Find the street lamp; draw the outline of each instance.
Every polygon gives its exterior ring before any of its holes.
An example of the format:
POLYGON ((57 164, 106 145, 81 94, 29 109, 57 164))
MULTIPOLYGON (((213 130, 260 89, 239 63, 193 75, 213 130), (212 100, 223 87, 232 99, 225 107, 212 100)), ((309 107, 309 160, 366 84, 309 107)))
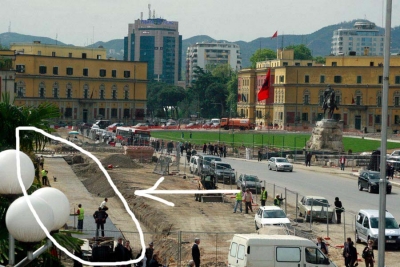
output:
MULTIPOLYGON (((48 231, 57 230, 63 226, 67 221, 69 217, 69 202, 65 195, 59 190, 52 188, 42 188, 35 191, 32 195, 17 198, 22 192, 18 179, 16 158, 19 157, 20 161, 22 182, 25 188, 29 188, 33 183, 35 172, 33 164, 30 158, 22 152, 14 150, 6 150, 0 153, 0 177, 2 177, 2 183, 0 183, 0 194, 11 200, 17 199, 8 207, 5 220, 9 235, 9 265, 15 265, 15 239, 24 242, 39 242, 45 238, 46 234, 36 220, 28 204, 28 199, 39 218, 41 222, 48 231)), ((24 266, 51 247, 52 243, 49 241, 43 246, 34 252, 28 250, 28 256, 15 266, 24 266)))

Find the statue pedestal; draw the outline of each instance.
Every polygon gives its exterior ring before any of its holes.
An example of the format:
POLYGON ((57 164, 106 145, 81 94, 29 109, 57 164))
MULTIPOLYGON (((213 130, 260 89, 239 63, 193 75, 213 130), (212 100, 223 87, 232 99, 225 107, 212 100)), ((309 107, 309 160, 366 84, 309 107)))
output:
POLYGON ((343 147, 342 136, 343 136, 341 128, 338 122, 332 119, 324 119, 317 122, 315 127, 313 129, 312 134, 309 141, 307 141, 306 145, 306 149, 315 150, 322 150, 336 152, 343 152, 343 147))

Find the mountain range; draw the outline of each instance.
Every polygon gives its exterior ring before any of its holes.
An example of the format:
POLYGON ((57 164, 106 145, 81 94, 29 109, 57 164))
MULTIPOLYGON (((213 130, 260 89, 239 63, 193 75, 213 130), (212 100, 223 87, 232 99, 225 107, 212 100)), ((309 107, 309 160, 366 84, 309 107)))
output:
MULTIPOLYGON (((271 37, 261 37, 249 42, 239 41, 218 40, 206 35, 200 35, 191 37, 182 41, 182 66, 185 66, 185 59, 187 48, 191 45, 200 42, 208 42, 212 41, 231 42, 240 46, 242 57, 242 68, 250 67, 250 57, 257 49, 264 48, 275 50, 279 47, 283 46, 305 44, 311 51, 313 56, 326 56, 330 54, 333 31, 342 28, 346 29, 353 28, 355 21, 366 21, 359 19, 347 22, 342 22, 337 24, 324 27, 310 34, 299 35, 293 34, 279 34, 278 39, 271 39, 271 37)), ((71 45, 50 38, 37 36, 26 35, 10 32, 0 33, 0 45, 8 47, 12 43, 23 43, 36 41, 40 41, 45 44, 71 45)), ((118 60, 123 60, 123 55, 124 43, 123 38, 111 40, 106 42, 100 41, 86 47, 97 47, 101 46, 107 49, 107 56, 112 57, 118 60)), ((392 28, 391 52, 396 53, 400 53, 400 25, 392 28)), ((383 28, 377 27, 381 33, 385 32, 383 28)))

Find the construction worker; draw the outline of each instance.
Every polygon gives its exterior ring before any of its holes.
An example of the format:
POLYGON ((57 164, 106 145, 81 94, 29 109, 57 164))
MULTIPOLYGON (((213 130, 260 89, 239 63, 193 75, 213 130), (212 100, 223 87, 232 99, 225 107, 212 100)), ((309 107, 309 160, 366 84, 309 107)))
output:
POLYGON ((43 168, 41 172, 42 176, 42 185, 49 185, 47 176, 48 172, 48 171, 44 169, 43 168))
POLYGON ((237 213, 236 212, 238 205, 240 206, 240 211, 242 214, 242 189, 241 191, 240 187, 238 187, 236 188, 240 191, 237 193, 236 194, 236 202, 235 204, 233 213, 237 213))
POLYGON ((265 187, 262 187, 261 196, 261 206, 265 206, 268 195, 268 193, 265 189, 265 187))
POLYGON ((274 200, 274 205, 280 207, 281 203, 285 198, 282 198, 278 195, 280 194, 277 194, 274 200))
POLYGON ((81 204, 79 204, 78 207, 78 209, 76 213, 78 216, 78 225, 77 229, 82 232, 83 228, 84 213, 84 209, 83 209, 81 204))

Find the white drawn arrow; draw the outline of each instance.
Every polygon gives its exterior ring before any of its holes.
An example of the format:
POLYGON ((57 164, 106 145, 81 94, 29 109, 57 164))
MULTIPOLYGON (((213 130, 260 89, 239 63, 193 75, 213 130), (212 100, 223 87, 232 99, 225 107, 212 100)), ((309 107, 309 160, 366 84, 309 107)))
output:
POLYGON ((134 194, 138 196, 146 197, 163 203, 170 206, 175 206, 175 204, 166 200, 152 195, 153 194, 207 194, 220 194, 218 193, 224 194, 237 193, 240 191, 238 190, 156 190, 156 189, 160 183, 164 180, 164 177, 161 177, 154 185, 154 186, 148 189, 142 190, 136 190, 134 194))

